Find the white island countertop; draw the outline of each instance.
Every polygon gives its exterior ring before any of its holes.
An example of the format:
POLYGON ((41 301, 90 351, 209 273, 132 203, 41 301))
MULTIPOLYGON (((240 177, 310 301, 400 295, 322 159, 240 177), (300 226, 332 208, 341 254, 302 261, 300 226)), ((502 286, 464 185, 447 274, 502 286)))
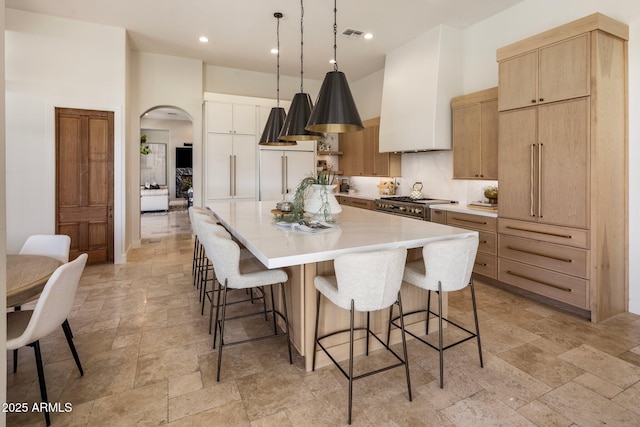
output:
POLYGON ((276 201, 225 201, 223 202, 211 202, 206 205, 213 211, 220 222, 268 268, 279 268, 331 260, 342 253, 361 252, 388 249, 403 246, 409 248, 421 247, 428 242, 458 236, 462 237, 477 234, 477 232, 439 224, 373 211, 346 206, 342 206, 342 213, 335 216, 339 229, 318 233, 309 233, 287 229, 276 225, 271 210, 275 208, 276 201))

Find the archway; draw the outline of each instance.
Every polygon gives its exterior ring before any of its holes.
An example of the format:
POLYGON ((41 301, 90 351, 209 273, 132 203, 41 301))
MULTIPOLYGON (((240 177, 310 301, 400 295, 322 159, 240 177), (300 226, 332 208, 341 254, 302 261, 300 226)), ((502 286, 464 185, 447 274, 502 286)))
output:
MULTIPOLYGON (((140 116, 140 134, 141 138, 140 151, 141 225, 141 238, 145 237, 144 223, 141 215, 148 212, 155 215, 167 214, 171 211, 182 210, 186 209, 188 202, 188 189, 192 187, 192 178, 193 174, 191 150, 193 141, 193 119, 186 111, 178 107, 167 105, 161 105, 150 108, 140 116)), ((160 232, 155 229, 152 234, 156 235, 160 232)))

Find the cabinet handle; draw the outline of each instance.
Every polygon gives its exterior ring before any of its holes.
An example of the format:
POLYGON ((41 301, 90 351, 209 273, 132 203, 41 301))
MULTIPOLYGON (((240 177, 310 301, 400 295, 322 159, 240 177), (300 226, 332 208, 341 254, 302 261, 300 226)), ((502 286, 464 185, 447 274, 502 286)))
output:
POLYGON ((479 243, 483 244, 487 244, 487 240, 480 240, 479 243))
POLYGON ((567 288, 562 286, 546 282, 541 281, 526 275, 519 274, 512 271, 507 271, 508 274, 528 280, 547 286, 567 292, 572 292, 572 288, 567 288))
POLYGON ((475 265, 483 267, 487 267, 487 264, 486 263, 482 263, 474 262, 475 265))
POLYGON ((508 245, 507 248, 508 249, 524 253, 543 257, 568 263, 572 263, 572 259, 563 258, 532 251, 518 248, 508 245))
POLYGON ((535 218, 534 205, 534 169, 535 165, 534 160, 534 153, 536 144, 531 144, 530 149, 530 216, 535 218))
POLYGON ((236 160, 236 155, 233 155, 233 167, 234 171, 233 178, 233 196, 237 196, 237 179, 236 160))
POLYGON ((285 165, 284 172, 285 194, 288 193, 288 156, 285 155, 284 158, 285 165))
POLYGON ((556 233, 540 231, 533 230, 522 228, 511 226, 506 226, 507 230, 508 229, 519 231, 522 231, 540 234, 563 238, 571 239, 573 237, 570 235, 565 235, 556 233))
POLYGON ((531 103, 536 103, 536 101, 537 100, 533 99, 532 98, 531 103))
POLYGON ((457 217, 454 217, 451 219, 456 220, 463 222, 467 222, 475 224, 486 225, 487 225, 487 222, 485 221, 480 221, 465 219, 457 217))
POLYGON ((542 102, 544 101, 544 98, 539 98, 539 101, 542 102))
POLYGON ((233 196, 233 157, 231 154, 229 157, 229 168, 230 166, 229 173, 229 195, 232 196, 233 196))
POLYGON ((538 147, 538 204, 538 217, 542 218, 542 200, 541 196, 542 192, 542 174, 543 152, 543 145, 541 142, 538 147))
POLYGON ((284 160, 284 155, 282 155, 281 158, 281 194, 284 194, 285 188, 284 179, 285 181, 284 174, 284 167, 285 169, 284 160))

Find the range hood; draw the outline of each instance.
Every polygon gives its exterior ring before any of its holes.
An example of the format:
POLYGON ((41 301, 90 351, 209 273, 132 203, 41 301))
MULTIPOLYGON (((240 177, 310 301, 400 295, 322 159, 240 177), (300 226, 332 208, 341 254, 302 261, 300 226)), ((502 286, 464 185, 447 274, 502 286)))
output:
POLYGON ((462 31, 448 26, 441 25, 388 53, 385 62, 379 141, 380 152, 412 152, 451 149, 451 121, 450 98, 462 94, 462 31))

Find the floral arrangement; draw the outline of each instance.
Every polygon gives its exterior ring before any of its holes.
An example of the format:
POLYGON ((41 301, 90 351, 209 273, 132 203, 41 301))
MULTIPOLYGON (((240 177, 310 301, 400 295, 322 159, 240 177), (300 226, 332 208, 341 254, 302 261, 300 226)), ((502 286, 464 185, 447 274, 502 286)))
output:
POLYGON ((143 134, 140 139, 140 154, 147 155, 151 152, 150 148, 146 145, 145 145, 147 141, 147 137, 146 134, 143 134))
MULTIPOLYGON (((321 171, 314 175, 310 175, 304 178, 297 186, 292 201, 293 206, 291 212, 278 218, 278 220, 293 222, 304 219, 304 207, 305 201, 309 194, 309 189, 314 185, 332 185, 336 175, 330 169, 321 171)), ((327 190, 326 189, 321 193, 322 201, 322 209, 324 217, 327 222, 332 222, 327 190)))

